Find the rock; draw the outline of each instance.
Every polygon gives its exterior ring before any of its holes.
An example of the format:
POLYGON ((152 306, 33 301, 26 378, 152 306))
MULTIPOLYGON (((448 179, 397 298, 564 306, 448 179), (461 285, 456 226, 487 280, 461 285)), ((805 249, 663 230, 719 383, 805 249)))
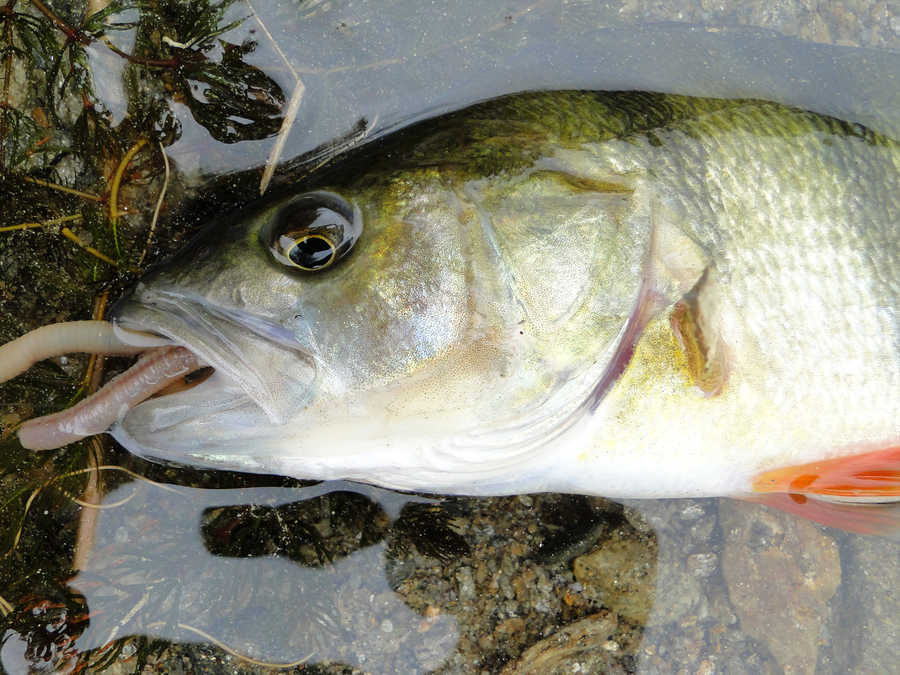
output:
POLYGON ((575 559, 574 564, 574 576, 585 588, 586 592, 595 591, 604 605, 639 624, 645 623, 652 607, 656 584, 657 552, 655 540, 641 537, 631 528, 622 527, 613 532, 611 537, 592 551, 575 559))
POLYGON ((841 581, 841 566, 837 543, 812 523, 759 505, 722 500, 719 517, 724 539, 721 567, 731 601, 743 631, 767 646, 784 671, 792 673, 814 673, 819 655, 819 645, 825 640, 831 617, 829 602, 841 581))
POLYGON ((528 648, 518 660, 504 668, 503 675, 567 675, 571 673, 602 673, 616 675, 628 672, 618 653, 618 644, 611 639, 618 627, 618 618, 613 612, 603 612, 586 617, 562 628, 552 635, 528 648))
POLYGON ((900 659, 900 551, 900 542, 874 537, 851 536, 845 547, 845 568, 841 597, 843 601, 839 610, 840 626, 833 637, 835 658, 842 659, 838 671, 882 673, 896 672, 900 659))

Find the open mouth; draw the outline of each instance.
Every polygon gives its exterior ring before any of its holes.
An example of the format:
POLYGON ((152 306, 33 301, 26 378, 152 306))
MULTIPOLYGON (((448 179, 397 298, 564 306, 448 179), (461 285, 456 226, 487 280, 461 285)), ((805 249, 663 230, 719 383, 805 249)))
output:
POLYGON ((148 398, 165 394, 170 390, 186 390, 191 379, 199 381, 193 374, 210 369, 199 361, 196 355, 184 347, 159 347, 145 351, 133 366, 109 382, 98 391, 66 410, 29 420, 20 427, 18 434, 23 447, 36 450, 54 449, 94 434, 102 433, 132 408, 148 398))
POLYGON ((243 405, 259 410, 259 416, 273 425, 283 424, 289 414, 309 398, 316 374, 315 359, 286 334, 281 326, 256 317, 210 307, 192 299, 155 294, 152 303, 127 301, 112 324, 104 321, 72 322, 38 329, 0 348, 0 380, 9 379, 40 359, 76 352, 110 355, 139 355, 137 363, 71 408, 25 422, 17 432, 23 447, 38 450, 57 448, 91 435, 102 433, 138 409, 148 431, 170 428, 204 414, 243 405))
POLYGON ((164 388, 153 393, 147 398, 150 399, 172 395, 187 391, 195 387, 208 379, 216 370, 210 366, 203 366, 196 370, 192 371, 170 383, 164 388))

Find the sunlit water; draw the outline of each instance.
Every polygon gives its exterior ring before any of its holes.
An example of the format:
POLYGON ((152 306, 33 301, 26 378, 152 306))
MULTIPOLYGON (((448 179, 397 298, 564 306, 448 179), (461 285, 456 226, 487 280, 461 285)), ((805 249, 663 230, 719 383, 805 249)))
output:
MULTIPOLYGON (((94 667, 128 672, 145 658, 165 672, 175 661, 197 671, 222 672, 317 664, 329 673, 348 666, 371 672, 478 671, 581 672, 888 672, 900 662, 900 550, 896 543, 829 530, 750 504, 709 499, 611 505, 602 500, 552 495, 445 501, 338 483, 304 487, 261 487, 259 479, 229 479, 230 489, 210 489, 193 474, 155 471, 135 461, 132 468, 180 485, 131 481, 109 490, 95 519, 92 547, 72 578, 47 579, 37 571, 6 570, 17 586, 0 590, 0 597, 16 601, 6 618, 0 661, 12 673, 71 665, 79 653, 95 650, 94 667)), ((226 35, 232 43, 251 36, 259 45, 247 58, 276 80, 289 98, 300 78, 306 87, 281 160, 299 157, 335 137, 371 138, 416 119, 500 93, 541 88, 643 89, 709 96, 760 96, 861 122, 896 136, 900 130, 900 56, 896 51, 809 43, 777 32, 803 33, 774 10, 762 28, 717 24, 716 19, 755 16, 752 10, 717 13, 710 3, 642 15, 634 3, 556 2, 463 3, 445 7, 417 2, 253 2, 256 14, 226 35), (675 22, 679 13, 706 18, 713 27, 675 22)), ((181 174, 218 174, 265 164, 274 139, 216 145, 185 105, 175 106, 183 133, 166 151, 181 174)), ((117 120, 125 116, 122 63, 91 52, 98 94, 117 120)), ((59 531, 70 531, 77 516, 72 508, 57 514, 39 505, 26 518, 59 522, 59 531)), ((32 562, 66 555, 52 538, 24 558, 32 562)), ((248 16, 249 6, 237 2, 227 16, 248 16)), ((779 11, 809 16, 790 3, 777 4, 779 11)), ((130 48, 127 32, 116 43, 130 48)), ((16 554, 2 564, 16 567, 16 554)))

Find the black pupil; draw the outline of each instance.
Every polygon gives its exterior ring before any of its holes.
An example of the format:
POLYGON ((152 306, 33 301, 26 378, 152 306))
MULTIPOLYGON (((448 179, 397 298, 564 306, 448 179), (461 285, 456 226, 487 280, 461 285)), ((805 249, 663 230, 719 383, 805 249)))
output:
POLYGON ((333 249, 329 242, 319 237, 308 237, 295 243, 289 252, 289 257, 294 263, 303 268, 313 270, 318 269, 327 264, 333 253, 333 249))

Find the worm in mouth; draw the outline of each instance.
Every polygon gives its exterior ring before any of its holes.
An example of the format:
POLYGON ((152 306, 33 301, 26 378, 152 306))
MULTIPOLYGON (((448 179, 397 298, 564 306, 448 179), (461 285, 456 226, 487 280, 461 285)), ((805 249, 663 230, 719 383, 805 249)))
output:
POLYGON ((17 432, 24 448, 36 450, 54 449, 88 436, 103 432, 138 403, 169 387, 184 386, 185 378, 206 367, 189 349, 173 345, 164 338, 122 329, 103 321, 77 321, 42 327, 0 347, 0 383, 23 372, 39 360, 75 352, 111 355, 141 355, 136 364, 109 382, 97 392, 68 409, 25 422, 17 432))

